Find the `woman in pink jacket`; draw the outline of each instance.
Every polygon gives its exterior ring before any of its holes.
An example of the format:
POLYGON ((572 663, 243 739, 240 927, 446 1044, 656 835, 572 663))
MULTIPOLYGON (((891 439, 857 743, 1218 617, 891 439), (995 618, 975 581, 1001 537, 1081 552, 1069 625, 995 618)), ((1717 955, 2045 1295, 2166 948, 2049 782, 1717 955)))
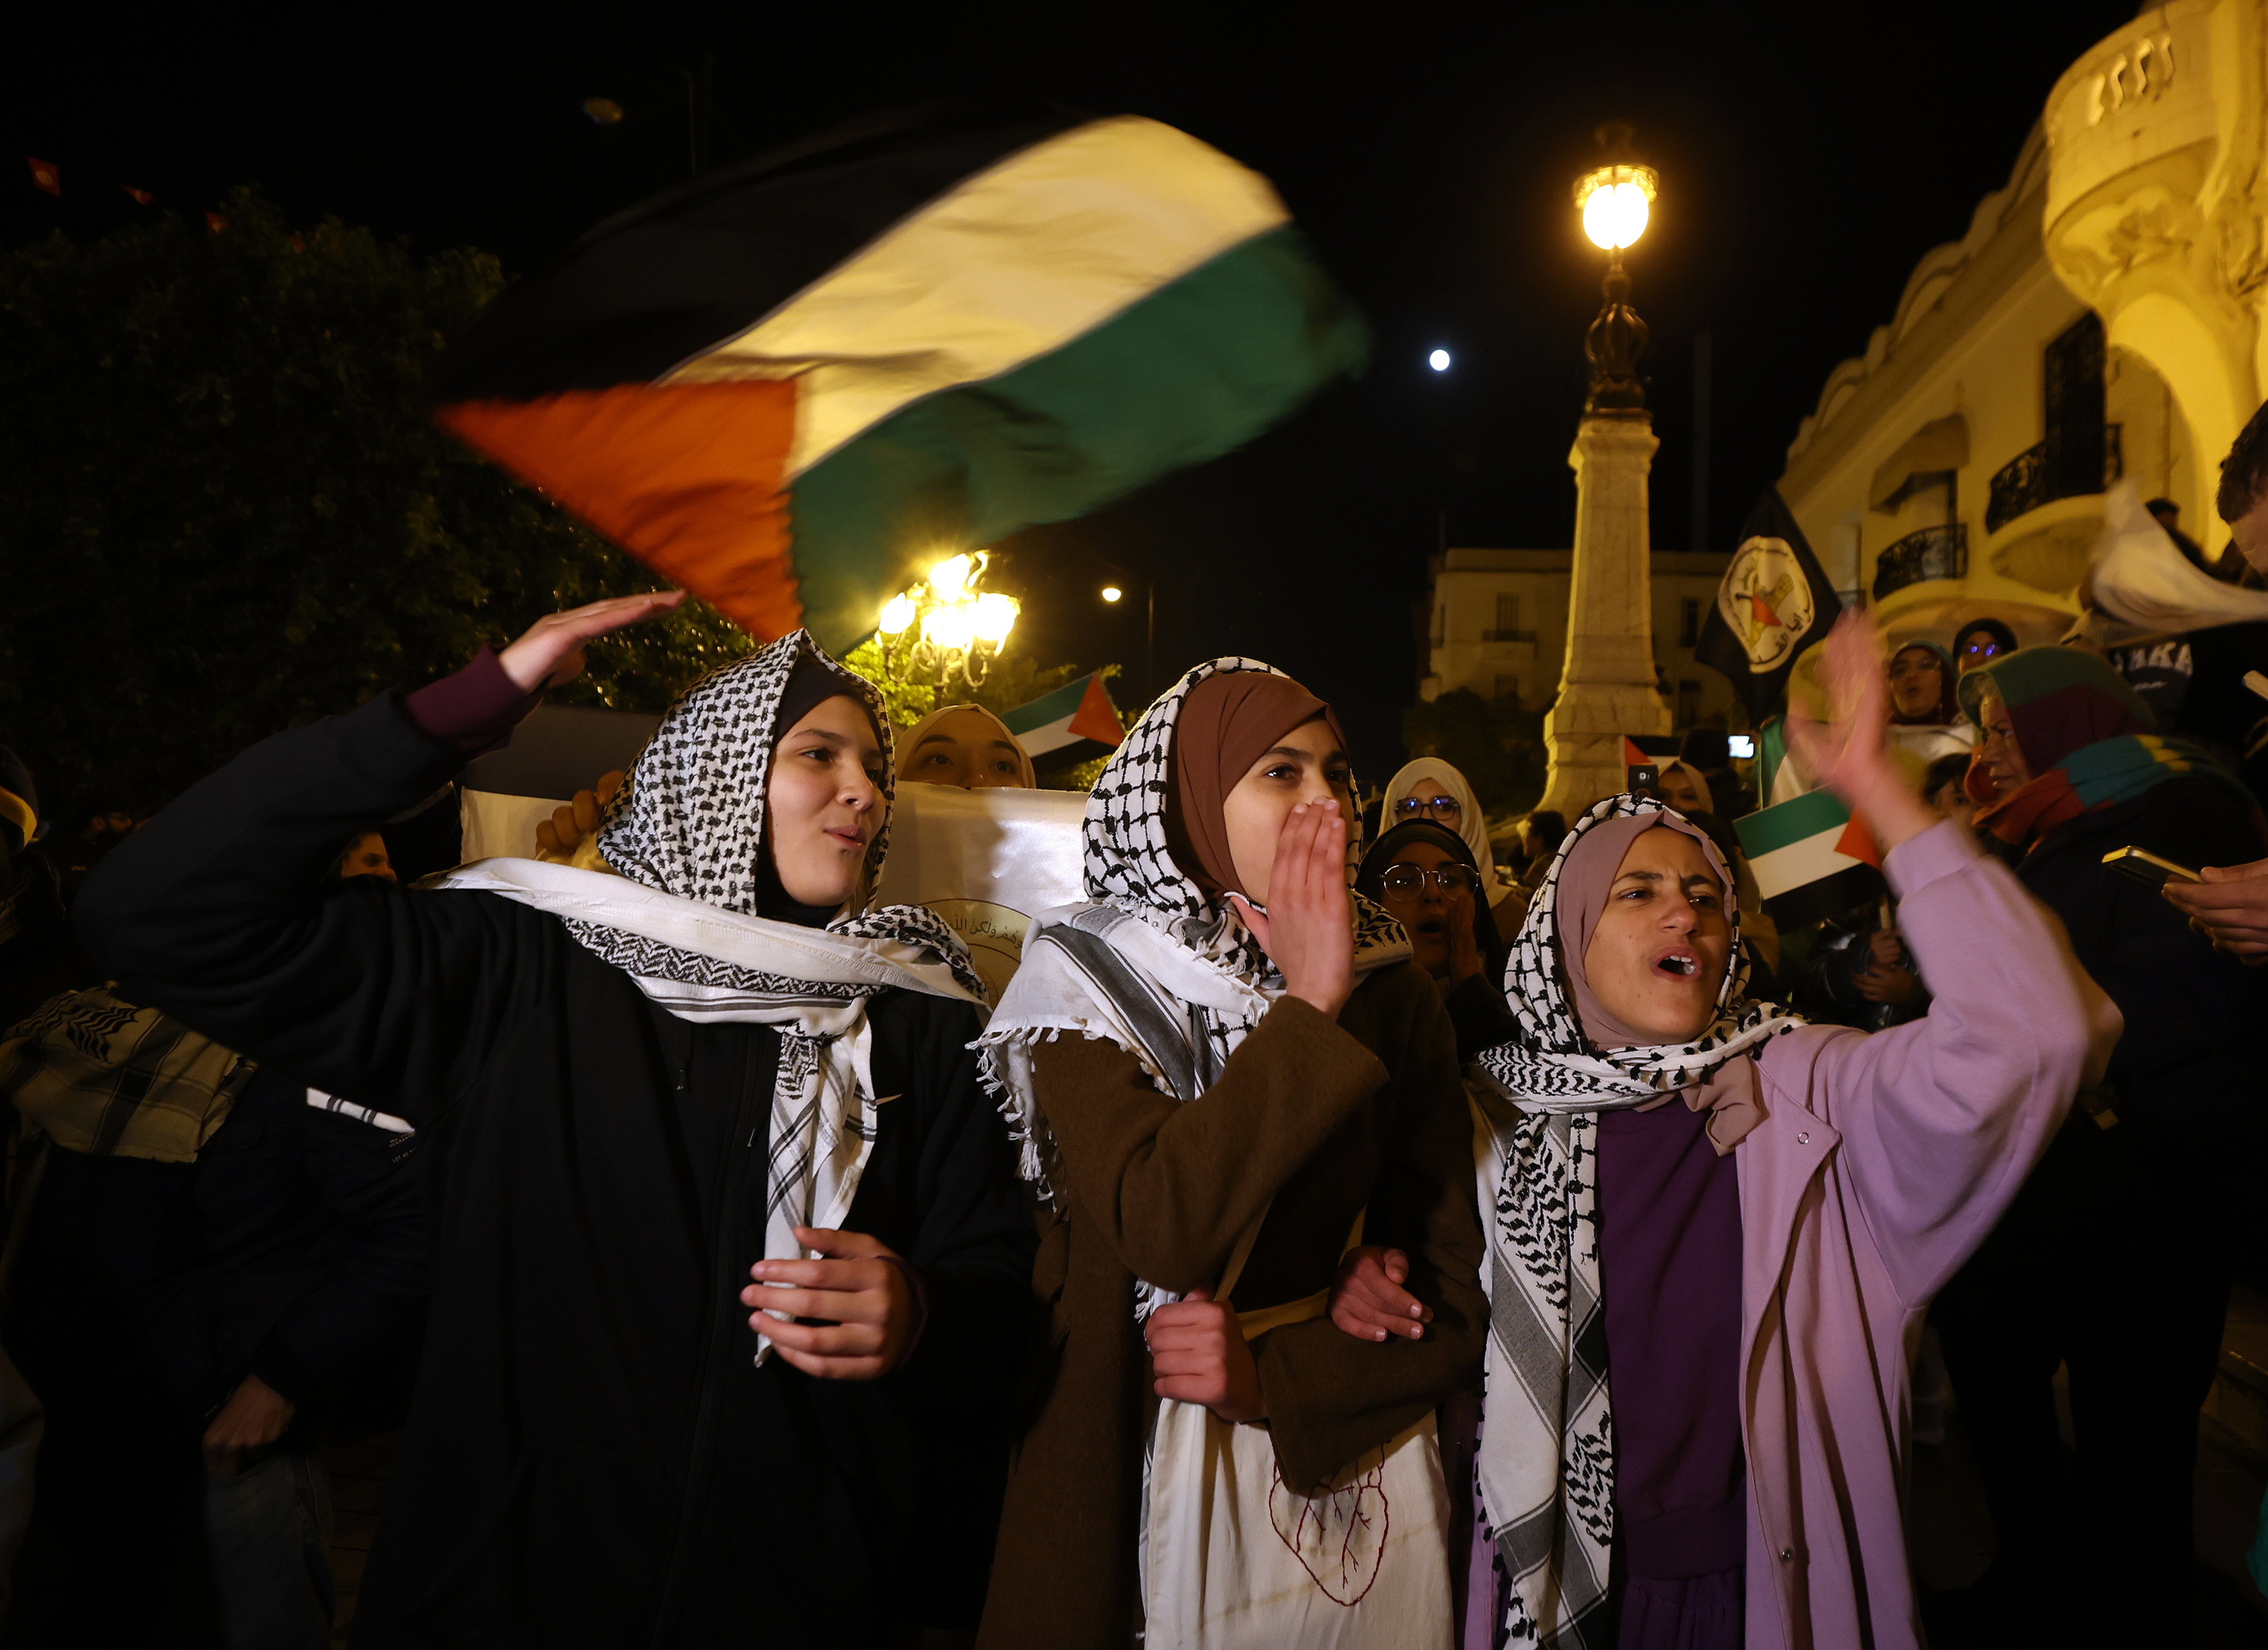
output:
MULTIPOLYGON (((1601 802, 1569 836, 1530 909, 1506 977, 1515 1033, 1482 1057, 1475 1094, 1490 1114, 1480 1153, 1491 1314, 1466 1643, 1694 1650, 1891 1650, 1922 1643, 1902 1532, 1908 1367, 1929 1298, 1986 1234, 2118 1033, 2117 1014, 2078 968, 2052 919, 1955 823, 1937 821, 1884 754, 1881 672, 1869 626, 1847 620, 1830 643, 1827 677, 1847 712, 1836 729, 1800 730, 1808 762, 1876 832, 1909 942, 1936 997, 1929 1018, 1876 1035, 1808 1024, 1746 995, 1732 877, 1702 832, 1653 800, 1624 795, 1601 802)), ((1353 1267, 1332 1313, 1352 1333, 1412 1329, 1387 1255, 1353 1267)))

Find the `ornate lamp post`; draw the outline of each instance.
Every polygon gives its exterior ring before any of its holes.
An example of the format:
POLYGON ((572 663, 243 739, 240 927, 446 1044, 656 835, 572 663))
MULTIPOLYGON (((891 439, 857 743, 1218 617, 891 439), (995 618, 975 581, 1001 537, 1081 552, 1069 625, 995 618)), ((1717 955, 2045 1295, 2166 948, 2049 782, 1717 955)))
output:
POLYGON ((1543 806, 1573 818, 1600 798, 1624 789, 1623 736, 1668 733, 1671 718, 1657 690, 1651 629, 1649 471, 1658 442, 1652 433, 1638 363, 1647 342, 1647 328, 1628 303, 1631 284, 1621 256, 1646 231, 1660 182, 1654 171, 1629 158, 1630 128, 1617 124, 1598 129, 1607 160, 1578 180, 1573 199, 1587 238, 1610 254, 1602 307, 1586 335, 1591 384, 1570 461, 1579 489, 1567 647, 1559 690, 1545 726, 1550 771, 1543 806))
POLYGON ((877 642, 886 671, 902 681, 930 680, 941 693, 958 677, 973 688, 982 683, 1017 621, 1021 604, 1005 593, 979 590, 990 552, 981 551, 954 556, 932 565, 924 582, 890 599, 879 616, 877 642))

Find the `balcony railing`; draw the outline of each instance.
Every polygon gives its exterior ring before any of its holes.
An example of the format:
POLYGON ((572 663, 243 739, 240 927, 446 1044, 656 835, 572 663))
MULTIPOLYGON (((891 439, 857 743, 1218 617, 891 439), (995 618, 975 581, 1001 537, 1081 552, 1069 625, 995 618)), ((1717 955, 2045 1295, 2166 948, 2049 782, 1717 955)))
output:
POLYGON ((1535 643, 1538 639, 1537 632, 1532 630, 1486 630, 1482 632, 1481 639, 1484 643, 1535 643))
POLYGON ((1985 523, 1988 534, 1997 532, 2005 523, 2057 498, 2108 489, 2123 475, 2122 424, 2111 424, 2104 426, 2104 456, 2101 488, 2052 490, 2045 466, 2045 442, 2034 445, 2001 468, 1992 479, 1985 523))
POLYGON ((1955 523, 1924 528, 1902 537, 1881 553, 1872 591, 1877 602, 1897 590, 1923 580, 1965 578, 1969 567, 1965 524, 1955 523))

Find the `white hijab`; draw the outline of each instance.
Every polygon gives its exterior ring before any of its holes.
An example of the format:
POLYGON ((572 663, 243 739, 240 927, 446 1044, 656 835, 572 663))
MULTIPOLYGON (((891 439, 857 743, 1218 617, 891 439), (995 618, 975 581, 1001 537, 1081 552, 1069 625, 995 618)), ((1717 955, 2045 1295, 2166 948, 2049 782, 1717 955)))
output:
POLYGON ((1386 789, 1380 825, 1381 833, 1403 821, 1394 813, 1396 803, 1410 795, 1418 783, 1431 780, 1459 801, 1462 812, 1457 833, 1473 854, 1484 889, 1491 891, 1491 905, 1500 895, 1501 889, 1483 814, 1470 786, 1458 768, 1435 757, 1421 757, 1407 763, 1395 774, 1386 789))

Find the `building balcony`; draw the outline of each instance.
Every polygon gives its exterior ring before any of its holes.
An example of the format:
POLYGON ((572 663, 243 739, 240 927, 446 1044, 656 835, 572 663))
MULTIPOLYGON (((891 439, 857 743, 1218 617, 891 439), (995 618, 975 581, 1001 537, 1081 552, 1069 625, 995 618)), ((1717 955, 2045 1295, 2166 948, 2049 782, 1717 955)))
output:
POLYGON ((2104 451, 2099 486, 2057 485, 2048 473, 2045 442, 2034 445, 2002 468, 1992 479, 1985 522, 1987 534, 1997 533, 2007 522, 2056 499, 2099 492, 2114 484, 2123 475, 2122 425, 2112 424, 2104 425, 2104 451))
POLYGON ((1521 644, 1535 644, 1539 639, 1537 631, 1531 630, 1489 630, 1482 631, 1481 639, 1484 643, 1521 644))
POLYGON ((1881 552, 1872 590, 1876 602, 1907 586, 1933 579, 1958 579, 1967 577, 1969 562, 1966 525, 1951 523, 1920 529, 1897 541, 1881 552))

